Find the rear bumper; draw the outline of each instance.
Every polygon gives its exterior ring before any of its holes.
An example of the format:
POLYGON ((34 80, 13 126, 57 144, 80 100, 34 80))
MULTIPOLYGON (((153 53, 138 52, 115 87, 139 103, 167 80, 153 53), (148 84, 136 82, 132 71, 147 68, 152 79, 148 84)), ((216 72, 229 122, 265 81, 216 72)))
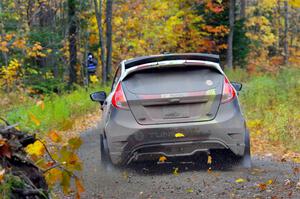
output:
POLYGON ((162 155, 169 157, 183 156, 192 155, 201 151, 208 151, 212 149, 228 149, 238 156, 243 156, 245 146, 244 142, 246 129, 244 120, 239 108, 237 100, 235 100, 228 104, 220 106, 218 113, 215 119, 210 121, 202 122, 179 123, 173 124, 141 125, 137 123, 130 111, 117 111, 112 109, 109 122, 105 126, 105 132, 112 161, 115 164, 126 164, 133 160, 140 159, 146 156, 156 158, 162 155), (183 137, 176 137, 177 132, 183 135, 183 137))

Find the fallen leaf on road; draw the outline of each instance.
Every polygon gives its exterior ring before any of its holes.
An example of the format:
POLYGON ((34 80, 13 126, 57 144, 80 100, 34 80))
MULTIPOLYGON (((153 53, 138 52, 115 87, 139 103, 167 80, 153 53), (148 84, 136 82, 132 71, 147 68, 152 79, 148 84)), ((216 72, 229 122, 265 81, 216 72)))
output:
POLYGON ((300 168, 296 168, 298 167, 294 168, 293 167, 293 172, 295 175, 299 173, 300 173, 300 168))
POLYGON ((239 178, 234 181, 237 183, 241 183, 245 182, 245 180, 241 178, 239 178))
POLYGON ((129 176, 128 174, 129 173, 125 171, 121 174, 123 174, 123 178, 127 180, 129 176))
POLYGON ((188 193, 193 193, 193 189, 190 188, 185 191, 188 193))
POLYGON ((52 130, 52 132, 51 130, 48 134, 48 137, 54 142, 56 143, 61 141, 61 138, 58 134, 58 133, 52 130))
POLYGON ((300 181, 296 184, 296 188, 299 189, 300 189, 300 181))
POLYGON ((271 179, 269 180, 268 180, 266 184, 269 185, 273 184, 273 180, 271 179))
POLYGON ((294 157, 293 159, 293 163, 294 162, 298 164, 300 163, 300 157, 294 157))
POLYGON ((210 166, 207 171, 208 173, 212 173, 212 168, 210 166))
POLYGON ((284 185, 287 186, 291 185, 291 181, 288 179, 287 178, 284 182, 284 185))
POLYGON ((265 191, 267 187, 267 184, 263 183, 259 183, 261 184, 258 184, 258 186, 260 190, 261 191, 265 191))

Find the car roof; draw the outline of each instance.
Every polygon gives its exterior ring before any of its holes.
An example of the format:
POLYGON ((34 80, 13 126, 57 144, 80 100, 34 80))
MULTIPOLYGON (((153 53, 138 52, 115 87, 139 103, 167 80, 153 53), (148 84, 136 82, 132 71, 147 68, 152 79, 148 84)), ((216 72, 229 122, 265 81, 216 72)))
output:
POLYGON ((131 59, 127 60, 125 60, 124 65, 125 65, 125 69, 129 69, 130 68, 138 65, 145 64, 153 62, 167 61, 174 60, 192 60, 207 61, 217 63, 219 64, 220 63, 220 59, 219 55, 212 54, 198 53, 178 53, 174 54, 162 54, 158 55, 144 56, 131 59))

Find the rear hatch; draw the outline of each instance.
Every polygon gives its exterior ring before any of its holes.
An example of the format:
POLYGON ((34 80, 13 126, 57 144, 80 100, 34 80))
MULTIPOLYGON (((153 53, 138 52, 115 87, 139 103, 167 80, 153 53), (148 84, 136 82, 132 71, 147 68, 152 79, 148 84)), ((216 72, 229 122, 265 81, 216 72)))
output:
POLYGON ((122 85, 129 106, 137 122, 142 125, 155 124, 208 121, 214 119, 217 113, 220 103, 222 95, 222 89, 224 78, 218 71, 213 69, 200 67, 192 67, 186 66, 184 67, 162 68, 148 69, 131 74, 124 79, 122 85))

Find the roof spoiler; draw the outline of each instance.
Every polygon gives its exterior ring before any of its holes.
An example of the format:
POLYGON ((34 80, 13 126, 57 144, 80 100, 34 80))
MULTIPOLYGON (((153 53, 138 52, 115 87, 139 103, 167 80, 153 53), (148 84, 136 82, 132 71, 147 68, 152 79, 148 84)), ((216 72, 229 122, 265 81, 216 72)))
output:
POLYGON ((220 59, 219 55, 210 54, 194 53, 187 53, 183 54, 165 54, 149 56, 145 56, 132 59, 128 60, 125 61, 125 69, 127 69, 138 65, 145 64, 153 62, 165 61, 176 60, 191 60, 208 61, 216 63, 220 63, 220 59))

